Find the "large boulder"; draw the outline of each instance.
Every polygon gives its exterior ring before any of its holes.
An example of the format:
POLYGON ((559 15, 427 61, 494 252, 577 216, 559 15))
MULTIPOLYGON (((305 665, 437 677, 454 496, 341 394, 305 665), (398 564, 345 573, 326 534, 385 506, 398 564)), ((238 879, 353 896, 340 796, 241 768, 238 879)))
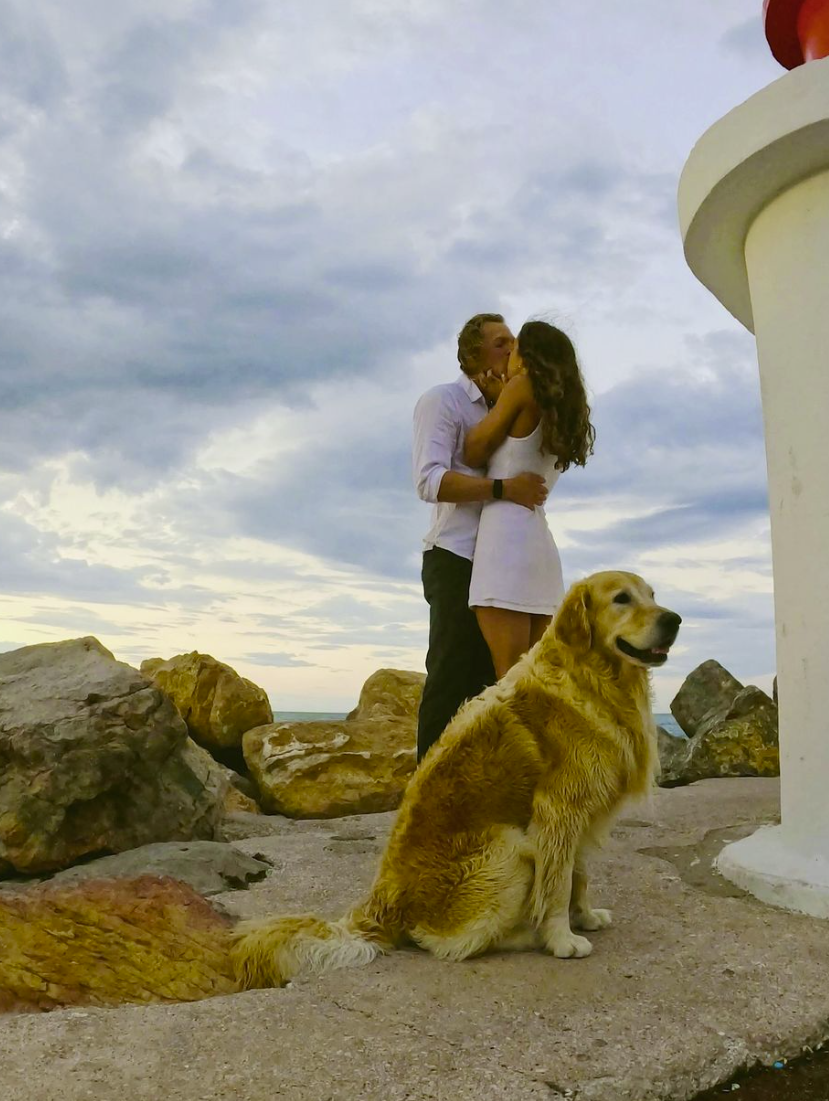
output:
POLYGON ((240 747, 245 731, 273 721, 273 713, 265 691, 224 664, 209 655, 192 652, 165 660, 160 658, 148 659, 141 664, 141 672, 172 699, 195 741, 209 749, 224 749, 240 747))
POLYGON ((186 726, 168 697, 132 667, 118 661, 93 637, 35 645, 0 655, 0 872, 36 873, 59 870, 87 855, 118 852, 156 841, 213 839, 229 783, 219 768, 188 739, 186 726))
POLYGON ((48 1010, 64 1006, 190 1001, 237 991, 230 959, 231 922, 187 885, 168 878, 148 877, 105 880, 66 885, 50 884, 18 893, 0 892, 0 1011, 48 1010))
POLYGON ((348 720, 359 720, 392 717, 406 718, 416 720, 426 674, 393 669, 380 669, 369 677, 362 688, 357 706, 348 716, 348 720))
POLYGON ((191 754, 202 758, 203 767, 211 770, 224 777, 227 783, 222 809, 222 817, 239 812, 262 813, 256 801, 257 792, 254 782, 247 776, 243 776, 220 762, 216 761, 208 751, 188 738, 191 754))
POLYGON ((279 814, 294 818, 326 818, 391 810, 398 806, 407 782, 416 765, 415 724, 413 720, 392 717, 338 722, 287 722, 270 724, 248 731, 242 740, 245 759, 259 791, 259 802, 267 814, 279 814))
POLYGON ((688 766, 698 779, 707 776, 779 776, 778 716, 776 706, 768 695, 756 686, 747 686, 736 695, 730 706, 709 714, 707 721, 701 726, 692 742, 688 766))
POLYGON ((267 814, 277 814, 295 818, 324 818, 395 810, 416 764, 416 721, 425 674, 392 669, 380 669, 369 677, 362 689, 357 707, 342 722, 284 722, 267 724, 246 732, 243 741, 244 759, 259 792, 258 802, 267 814))
POLYGON ((711 712, 691 740, 671 739, 675 746, 668 743, 669 735, 660 736, 659 744, 662 767, 661 786, 675 786, 713 777, 758 776, 775 776, 779 774, 779 762, 777 708, 771 699, 756 686, 748 686, 740 691, 729 705, 711 712))
POLYGON ((744 686, 718 662, 712 659, 704 662, 692 671, 685 680, 670 705, 670 710, 678 724, 689 738, 694 737, 712 713, 728 707, 744 686))

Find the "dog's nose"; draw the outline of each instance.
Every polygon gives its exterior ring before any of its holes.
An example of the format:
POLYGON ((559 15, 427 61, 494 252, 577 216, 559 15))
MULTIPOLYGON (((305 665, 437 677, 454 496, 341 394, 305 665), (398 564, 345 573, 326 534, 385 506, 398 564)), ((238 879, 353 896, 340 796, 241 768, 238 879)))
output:
POLYGON ((658 621, 660 627, 675 632, 677 631, 682 621, 681 616, 674 612, 666 611, 661 614, 658 621))

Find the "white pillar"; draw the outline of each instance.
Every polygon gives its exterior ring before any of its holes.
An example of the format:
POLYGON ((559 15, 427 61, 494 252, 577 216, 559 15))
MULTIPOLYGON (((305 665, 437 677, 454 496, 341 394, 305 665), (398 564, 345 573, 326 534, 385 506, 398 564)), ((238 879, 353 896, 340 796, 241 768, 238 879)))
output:
POLYGON ((774 574, 781 759, 781 827, 767 828, 724 849, 717 864, 724 875, 766 901, 829 919, 829 62, 828 58, 794 70, 732 112, 705 134, 689 157, 680 185, 680 215, 687 260, 696 275, 740 321, 756 333, 766 439, 774 574))
POLYGON ((773 549, 778 667, 778 691, 781 733, 781 792, 782 834, 788 843, 802 851, 829 855, 829 170, 794 185, 767 206, 749 229, 745 250, 754 316, 765 423, 773 549))

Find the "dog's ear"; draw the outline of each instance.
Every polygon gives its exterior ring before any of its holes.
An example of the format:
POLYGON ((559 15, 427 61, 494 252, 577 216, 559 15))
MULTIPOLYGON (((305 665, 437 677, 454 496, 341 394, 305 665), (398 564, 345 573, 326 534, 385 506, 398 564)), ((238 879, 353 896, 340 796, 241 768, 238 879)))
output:
POLYGON ((578 652, 587 652, 592 644, 592 629, 590 615, 592 600, 588 586, 580 582, 570 590, 559 609, 555 619, 554 628, 556 637, 567 646, 578 652))

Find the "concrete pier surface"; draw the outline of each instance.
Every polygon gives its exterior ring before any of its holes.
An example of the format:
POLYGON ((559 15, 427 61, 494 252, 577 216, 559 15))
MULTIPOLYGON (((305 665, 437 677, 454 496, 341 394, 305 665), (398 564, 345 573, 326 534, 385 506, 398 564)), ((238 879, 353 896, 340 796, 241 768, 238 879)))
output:
MULTIPOLYGON (((779 790, 777 780, 719 779, 655 793, 651 806, 629 810, 593 863, 594 903, 613 908, 614 926, 593 935, 594 953, 586 959, 559 961, 537 953, 490 956, 459 964, 441 962, 417 950, 397 952, 361 969, 339 971, 278 990, 258 991, 186 1005, 73 1010, 0 1018, 0 1059, 4 1101, 227 1101, 422 1101, 543 1101, 572 1096, 580 1101, 685 1101, 749 1065, 788 1058, 829 1037, 829 922, 772 908, 743 893, 711 869, 722 845, 778 818, 779 790)), ((213 900, 241 917, 309 910, 337 917, 366 890, 393 815, 374 815, 327 821, 262 820, 270 835, 237 842, 246 852, 263 854, 275 864, 274 875, 251 890, 216 896, 213 900)))

